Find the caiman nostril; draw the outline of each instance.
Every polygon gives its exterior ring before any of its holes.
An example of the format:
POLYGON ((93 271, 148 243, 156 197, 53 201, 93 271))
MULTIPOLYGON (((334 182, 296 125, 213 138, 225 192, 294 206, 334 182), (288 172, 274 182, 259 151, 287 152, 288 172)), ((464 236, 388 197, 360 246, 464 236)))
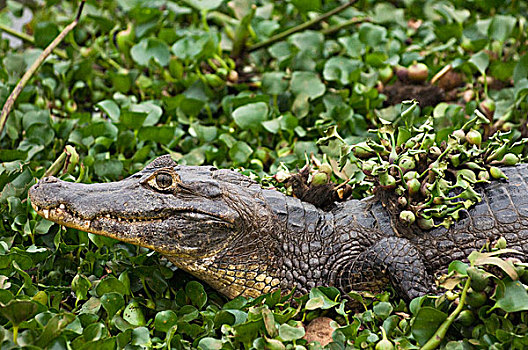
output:
POLYGON ((59 179, 53 176, 48 176, 50 177, 45 177, 40 180, 39 179, 39 183, 55 183, 59 181, 59 179))

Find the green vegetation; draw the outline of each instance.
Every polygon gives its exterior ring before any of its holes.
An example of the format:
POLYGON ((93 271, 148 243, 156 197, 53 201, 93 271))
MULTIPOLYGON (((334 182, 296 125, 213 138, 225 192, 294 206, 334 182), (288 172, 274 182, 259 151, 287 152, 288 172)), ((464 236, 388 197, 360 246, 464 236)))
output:
MULTIPOLYGON (((473 183, 502 177, 498 165, 510 165, 526 159, 528 100, 528 4, 516 0, 382 1, 359 0, 355 3, 313 0, 268 1, 236 0, 106 0, 86 2, 79 23, 35 72, 19 96, 0 134, 0 347, 99 349, 183 348, 222 349, 317 349, 304 339, 309 322, 319 316, 330 317, 335 330, 330 348, 433 348, 439 345, 449 349, 527 348, 528 344, 528 266, 501 255, 508 252, 505 240, 469 256, 469 263, 453 261, 445 278, 439 280, 439 296, 422 297, 405 304, 390 290, 378 296, 354 293, 345 297, 333 288, 319 287, 297 300, 276 292, 251 301, 240 298, 229 301, 175 268, 162 257, 145 249, 55 225, 37 216, 27 201, 27 189, 45 174, 86 183, 116 180, 138 171, 154 156, 169 153, 182 164, 236 167, 266 184, 280 185, 292 170, 312 163, 314 183, 347 182, 350 197, 365 197, 376 187, 400 187, 402 218, 405 223, 433 219, 432 224, 450 224, 461 208, 477 201, 473 183), (454 187, 461 202, 447 197, 454 187), (414 170, 424 177, 404 178, 414 170), (420 104, 399 102, 416 97, 420 104)), ((14 87, 43 51, 76 16, 81 1, 48 0, 43 3, 7 1, 0 13, 0 29, 22 37, 24 46, 14 49, 3 38, 0 42, 0 104, 4 104, 14 87), (10 30, 10 16, 20 17, 25 10, 34 17, 21 34, 10 30)))

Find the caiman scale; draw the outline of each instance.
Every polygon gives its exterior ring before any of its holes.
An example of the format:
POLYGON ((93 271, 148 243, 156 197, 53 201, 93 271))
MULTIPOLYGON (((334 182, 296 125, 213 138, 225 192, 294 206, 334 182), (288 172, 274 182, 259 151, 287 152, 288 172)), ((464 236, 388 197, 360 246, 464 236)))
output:
POLYGON ((156 159, 141 171, 121 181, 101 184, 85 184, 65 182, 53 177, 44 178, 29 191, 32 206, 40 215, 59 224, 153 249, 168 257, 174 264, 203 280, 230 298, 240 295, 255 297, 278 288, 287 291, 295 287, 302 293, 317 285, 335 286, 344 290, 378 290, 390 282, 407 299, 432 291, 434 274, 443 269, 453 260, 462 259, 472 251, 503 236, 511 247, 521 252, 524 257, 528 254, 528 166, 524 165, 503 169, 510 181, 504 182, 496 181, 479 189, 483 199, 450 229, 438 228, 429 231, 401 230, 381 203, 373 198, 336 203, 333 209, 325 211, 274 190, 264 189, 247 177, 230 170, 221 170, 207 166, 179 166, 167 155, 156 159))

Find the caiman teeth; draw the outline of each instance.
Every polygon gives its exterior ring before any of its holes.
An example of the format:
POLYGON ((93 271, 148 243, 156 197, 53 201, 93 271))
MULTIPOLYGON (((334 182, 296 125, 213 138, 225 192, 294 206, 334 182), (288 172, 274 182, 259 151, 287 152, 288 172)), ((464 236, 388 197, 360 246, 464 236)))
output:
POLYGON ((48 219, 49 219, 49 209, 43 209, 43 211, 42 211, 44 215, 45 218, 48 219))

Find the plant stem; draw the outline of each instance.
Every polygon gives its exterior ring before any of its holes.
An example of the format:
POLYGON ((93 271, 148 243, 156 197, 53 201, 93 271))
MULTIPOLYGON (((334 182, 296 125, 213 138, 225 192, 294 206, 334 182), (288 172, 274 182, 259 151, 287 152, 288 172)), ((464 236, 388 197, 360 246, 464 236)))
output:
POLYGON ((48 45, 22 77, 6 101, 2 109, 0 116, 0 138, 3 131, 9 114, 16 100, 29 81, 39 68, 40 66, 51 53, 62 41, 76 26, 78 23, 86 0, 81 1, 76 17, 73 22, 66 26, 60 34, 48 45))
POLYGON ((272 45, 272 44, 300 31, 307 29, 346 9, 354 4, 357 0, 352 0, 348 2, 329 11, 318 17, 282 32, 260 43, 250 46, 247 51, 250 52, 272 45))
POLYGON ((342 22, 333 26, 327 28, 321 31, 322 34, 326 36, 326 35, 330 35, 335 33, 342 29, 355 24, 366 22, 370 22, 372 20, 371 19, 367 17, 357 18, 359 17, 355 17, 348 20, 342 22))
MULTIPOLYGON (((2 31, 8 34, 27 42, 31 44, 35 44, 35 42, 34 37, 31 36, 22 32, 17 31, 11 28, 10 28, 3 24, 0 24, 0 31, 2 31)), ((65 51, 60 49, 54 49, 53 52, 63 59, 67 59, 68 57, 65 51)))
POLYGON ((465 304, 466 295, 470 285, 471 279, 472 278, 468 277, 465 284, 461 294, 459 303, 456 308, 440 326, 435 333, 424 345, 420 350, 432 350, 438 347, 445 336, 446 333, 452 323, 462 310, 465 304))

